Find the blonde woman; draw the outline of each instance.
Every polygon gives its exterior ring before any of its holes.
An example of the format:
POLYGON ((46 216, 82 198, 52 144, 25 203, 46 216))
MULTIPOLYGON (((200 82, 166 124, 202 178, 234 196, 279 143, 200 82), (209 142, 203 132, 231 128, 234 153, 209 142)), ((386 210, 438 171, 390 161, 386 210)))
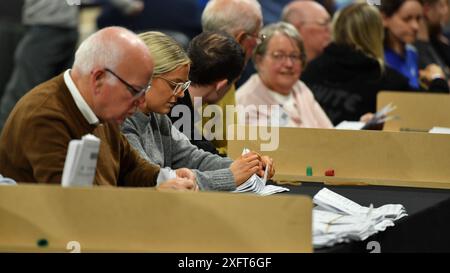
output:
POLYGON ((333 41, 325 50, 323 55, 310 63, 302 76, 302 80, 311 88, 315 96, 335 125, 339 124, 342 120, 356 121, 367 112, 376 112, 376 95, 379 90, 409 90, 408 80, 397 72, 385 65, 383 48, 384 30, 381 15, 377 9, 365 3, 351 4, 339 12, 333 23, 333 41))
POLYGON ((151 31, 139 35, 151 52, 154 62, 154 72, 151 90, 145 96, 145 101, 139 106, 140 110, 125 121, 122 127, 122 131, 130 143, 146 160, 164 167, 175 169, 179 166, 189 166, 194 170, 198 184, 201 190, 233 190, 255 173, 261 174, 266 163, 272 163, 268 157, 261 157, 253 152, 234 161, 206 152, 191 144, 188 138, 173 126, 167 114, 178 99, 183 97, 190 85, 188 78, 191 61, 179 44, 170 37, 160 32, 151 31))

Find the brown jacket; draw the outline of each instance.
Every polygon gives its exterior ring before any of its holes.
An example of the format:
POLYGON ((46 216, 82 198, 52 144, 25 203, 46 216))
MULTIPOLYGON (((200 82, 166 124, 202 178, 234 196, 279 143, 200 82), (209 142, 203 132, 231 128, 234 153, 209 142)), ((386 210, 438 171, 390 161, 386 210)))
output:
POLYGON ((73 139, 78 139, 87 134, 92 134, 100 138, 101 144, 98 158, 94 184, 101 185, 130 186, 155 186, 160 167, 151 164, 144 160, 139 155, 129 144, 125 137, 121 134, 118 126, 113 124, 105 123, 95 126, 89 124, 77 107, 64 81, 62 74, 36 87, 29 92, 16 104, 7 121, 0 136, 0 173, 19 182, 61 183, 62 174, 69 141, 73 139))

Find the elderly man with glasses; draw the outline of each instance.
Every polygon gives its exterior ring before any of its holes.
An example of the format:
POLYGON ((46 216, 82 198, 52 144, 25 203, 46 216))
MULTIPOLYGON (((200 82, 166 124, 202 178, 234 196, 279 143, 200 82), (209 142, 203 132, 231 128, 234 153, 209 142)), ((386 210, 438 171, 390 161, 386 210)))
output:
POLYGON ((292 1, 284 8, 281 17, 282 21, 287 22, 295 26, 300 34, 303 38, 307 59, 307 63, 321 55, 326 46, 331 42, 331 20, 330 15, 326 9, 320 4, 314 1, 292 1))
MULTIPOLYGON (((261 6, 257 0, 210 0, 203 11, 201 20, 203 31, 224 31, 231 35, 242 48, 245 55, 245 65, 251 59, 252 53, 257 44, 262 41, 262 37, 258 34, 263 24, 263 18, 261 6)), ((220 155, 227 155, 227 127, 226 112, 227 106, 235 106, 236 102, 235 97, 235 93, 236 89, 235 84, 239 77, 246 73, 245 69, 240 74, 238 78, 231 84, 219 101, 215 102, 222 110, 222 116, 217 116, 223 120, 223 125, 216 128, 218 133, 221 137, 212 141, 220 155)), ((205 117, 203 124, 207 123, 209 119, 205 117)))
POLYGON ((101 185, 144 187, 157 185, 161 188, 185 189, 196 190, 195 176, 191 170, 184 168, 175 171, 176 177, 161 184, 169 176, 169 171, 149 163, 140 157, 120 132, 119 125, 132 113, 143 100, 145 93, 149 90, 153 72, 153 61, 145 45, 134 33, 119 27, 104 28, 92 35, 82 43, 76 53, 73 68, 31 90, 17 104, 11 113, 0 136, 0 173, 19 182, 46 183, 60 183, 69 142, 73 139, 79 139, 88 133, 97 136, 101 142, 94 184, 101 185))

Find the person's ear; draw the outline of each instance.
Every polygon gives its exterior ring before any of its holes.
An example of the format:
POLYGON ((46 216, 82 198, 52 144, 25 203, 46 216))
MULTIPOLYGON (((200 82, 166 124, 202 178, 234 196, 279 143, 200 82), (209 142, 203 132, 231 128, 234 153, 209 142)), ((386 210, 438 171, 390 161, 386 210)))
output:
POLYGON ((227 79, 222 79, 224 80, 217 81, 215 87, 216 85, 216 91, 219 91, 224 89, 229 83, 227 79))
POLYGON ((104 70, 94 69, 96 70, 91 71, 91 76, 90 74, 91 82, 91 86, 92 86, 94 90, 94 94, 98 94, 99 93, 102 86, 104 84, 106 75, 104 70))
POLYGON ((244 44, 244 43, 247 37, 247 33, 243 31, 241 31, 236 34, 238 35, 235 35, 235 39, 243 48, 244 44))

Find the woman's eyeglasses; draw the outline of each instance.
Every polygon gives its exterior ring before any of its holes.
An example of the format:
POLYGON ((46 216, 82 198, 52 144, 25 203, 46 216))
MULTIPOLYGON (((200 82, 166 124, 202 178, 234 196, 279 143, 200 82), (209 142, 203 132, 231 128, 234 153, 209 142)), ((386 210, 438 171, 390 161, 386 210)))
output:
POLYGON ((165 81, 172 87, 172 91, 174 95, 176 95, 185 92, 189 87, 191 83, 191 81, 181 82, 175 82, 167 79, 161 76, 154 76, 154 78, 159 78, 165 81))
POLYGON ((300 63, 301 59, 301 55, 299 54, 294 53, 292 54, 286 54, 282 52, 281 52, 276 51, 269 54, 274 61, 278 63, 284 63, 288 58, 293 64, 297 64, 300 63))

